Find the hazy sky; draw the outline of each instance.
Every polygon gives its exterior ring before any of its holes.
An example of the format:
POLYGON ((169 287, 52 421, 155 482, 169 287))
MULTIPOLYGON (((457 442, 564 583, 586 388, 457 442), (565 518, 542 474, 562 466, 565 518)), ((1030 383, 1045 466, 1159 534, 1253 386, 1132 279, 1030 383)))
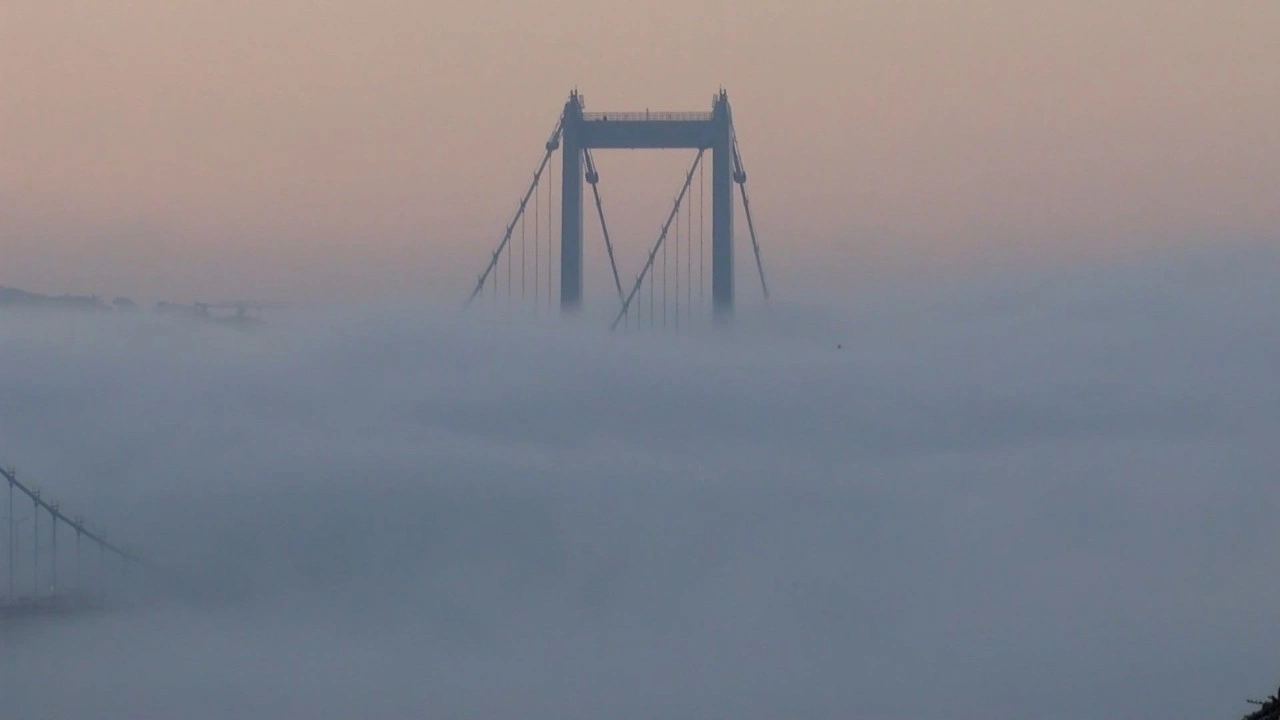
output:
MULTIPOLYGON (((767 258, 782 287, 962 264, 1032 262, 1234 239, 1274 238, 1280 217, 1275 195, 1280 168, 1280 4, 1269 0, 1124 2, 656 0, 639 4, 604 0, 378 2, 6 0, 0 7, 0 283, 40 290, 162 295, 181 300, 236 296, 275 300, 390 292, 463 292, 496 241, 570 87, 579 86, 592 109, 704 109, 720 84, 730 91, 767 258)), ((654 237, 687 155, 608 153, 600 159, 627 275, 654 237)))

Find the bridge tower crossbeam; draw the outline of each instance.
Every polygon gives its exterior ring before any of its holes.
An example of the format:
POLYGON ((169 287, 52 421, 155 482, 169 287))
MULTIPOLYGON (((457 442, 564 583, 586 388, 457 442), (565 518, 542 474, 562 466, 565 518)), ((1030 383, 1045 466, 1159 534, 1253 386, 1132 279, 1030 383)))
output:
POLYGON ((711 265, 713 310, 719 318, 732 312, 734 297, 733 268, 733 194, 735 147, 732 117, 727 93, 722 90, 716 95, 710 112, 585 112, 581 95, 573 91, 564 106, 561 124, 563 136, 561 208, 561 309, 567 312, 575 311, 581 305, 583 292, 583 244, 582 153, 593 149, 690 149, 712 152, 712 222, 711 265))

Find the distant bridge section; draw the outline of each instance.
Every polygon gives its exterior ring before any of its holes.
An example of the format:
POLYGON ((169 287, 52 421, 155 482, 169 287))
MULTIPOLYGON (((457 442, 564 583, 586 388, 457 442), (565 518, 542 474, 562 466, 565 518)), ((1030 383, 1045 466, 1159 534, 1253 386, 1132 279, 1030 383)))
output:
POLYGON ((108 540, 105 532, 92 529, 81 516, 70 516, 36 489, 20 481, 16 469, 0 467, 0 475, 7 484, 7 579, 5 599, 0 606, 0 619, 30 615, 73 612, 100 607, 106 603, 109 562, 117 565, 122 579, 130 569, 143 566, 144 562, 127 550, 108 540), (83 557, 85 549, 97 557, 94 587, 90 588, 84 581, 85 564, 83 557), (59 581, 67 579, 59 576, 59 559, 73 552, 74 559, 67 588, 59 581), (73 548, 59 548, 59 526, 73 534, 73 548), (30 550, 21 548, 28 528, 18 526, 30 522, 30 550), (30 560, 29 576, 19 577, 19 566, 25 564, 28 555, 30 560), (30 502, 30 514, 19 517, 19 502, 30 502), (25 585, 26 578, 30 580, 29 594, 25 585))

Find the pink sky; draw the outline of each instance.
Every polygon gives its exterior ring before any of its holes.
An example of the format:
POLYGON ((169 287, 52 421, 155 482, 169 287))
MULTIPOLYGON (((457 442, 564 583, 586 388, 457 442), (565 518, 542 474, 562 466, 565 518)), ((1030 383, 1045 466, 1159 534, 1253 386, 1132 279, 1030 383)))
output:
MULTIPOLYGON (((777 289, 885 274, 984 264, 1038 263, 1233 239, 1276 240, 1280 219, 1280 1, 1201 2, 1130 0, 1126 2, 719 0, 485 2, 481 0, 303 2, 299 0, 12 0, 0 4, 0 283, 49 292, 92 292, 178 300, 241 298, 284 300, 424 291, 464 294, 500 234, 570 87, 580 87, 591 109, 705 109, 721 84, 730 92, 765 254, 777 289)), ((670 152, 601 154, 602 184, 628 276, 653 238, 689 155, 670 152)))

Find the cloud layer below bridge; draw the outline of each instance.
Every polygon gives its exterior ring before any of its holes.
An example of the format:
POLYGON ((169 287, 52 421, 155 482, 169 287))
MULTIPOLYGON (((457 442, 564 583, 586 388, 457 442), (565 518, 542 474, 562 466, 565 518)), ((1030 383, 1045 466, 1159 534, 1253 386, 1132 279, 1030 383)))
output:
POLYGON ((79 622, 3 628, 3 700, 17 717, 917 718, 1219 717, 1274 682, 1279 584, 1274 568, 1280 458, 1280 260, 1273 250, 1251 249, 923 289, 881 291, 778 308, 774 318, 730 331, 654 339, 556 323, 517 325, 402 306, 295 315, 250 334, 141 316, 104 318, 0 317, 0 454, 54 494, 159 562, 195 577, 191 595, 145 611, 79 622))

